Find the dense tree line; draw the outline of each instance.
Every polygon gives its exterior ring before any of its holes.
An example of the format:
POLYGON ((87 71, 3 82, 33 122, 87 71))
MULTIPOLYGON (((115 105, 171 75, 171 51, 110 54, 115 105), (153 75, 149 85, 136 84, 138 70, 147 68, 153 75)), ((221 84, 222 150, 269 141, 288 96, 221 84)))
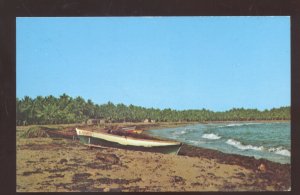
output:
POLYGON ((275 108, 268 110, 260 111, 256 109, 233 108, 233 109, 223 112, 214 112, 206 109, 196 110, 184 110, 180 111, 171 109, 162 109, 146 108, 132 105, 116 104, 116 105, 111 102, 100 105, 94 103, 90 100, 85 100, 81 97, 73 98, 65 94, 64 94, 57 98, 51 95, 46 97, 38 96, 33 99, 30 97, 26 96, 22 99, 16 99, 16 121, 17 125, 28 124, 51 124, 74 123, 80 123, 85 121, 90 118, 97 119, 104 119, 111 122, 140 122, 146 119, 151 119, 160 122, 181 122, 185 121, 189 122, 222 121, 236 121, 259 120, 286 120, 290 119, 290 107, 285 107, 275 108))

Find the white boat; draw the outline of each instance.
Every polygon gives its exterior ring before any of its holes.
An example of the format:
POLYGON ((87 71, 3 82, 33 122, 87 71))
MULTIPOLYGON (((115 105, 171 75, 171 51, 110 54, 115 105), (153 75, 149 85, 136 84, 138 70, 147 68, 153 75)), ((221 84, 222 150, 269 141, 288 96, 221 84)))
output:
POLYGON ((115 135, 106 133, 89 131, 76 128, 76 132, 78 137, 79 137, 80 141, 87 145, 98 147, 96 146, 105 147, 112 147, 125 149, 143 151, 156 152, 170 154, 177 154, 179 151, 182 144, 181 142, 169 141, 165 140, 143 139, 124 136, 115 135))

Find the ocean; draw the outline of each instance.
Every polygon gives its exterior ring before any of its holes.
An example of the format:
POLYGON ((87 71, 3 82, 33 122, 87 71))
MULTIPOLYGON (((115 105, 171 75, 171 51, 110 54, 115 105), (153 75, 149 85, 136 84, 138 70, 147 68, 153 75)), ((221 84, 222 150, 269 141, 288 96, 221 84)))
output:
POLYGON ((291 131, 290 122, 278 122, 266 123, 242 122, 238 123, 222 123, 200 124, 191 125, 183 127, 161 129, 159 130, 151 130, 147 132, 151 135, 178 141, 188 144, 200 147, 218 150, 225 153, 230 153, 248 156, 252 156, 258 159, 263 158, 268 160, 285 164, 290 164, 291 138, 291 131))

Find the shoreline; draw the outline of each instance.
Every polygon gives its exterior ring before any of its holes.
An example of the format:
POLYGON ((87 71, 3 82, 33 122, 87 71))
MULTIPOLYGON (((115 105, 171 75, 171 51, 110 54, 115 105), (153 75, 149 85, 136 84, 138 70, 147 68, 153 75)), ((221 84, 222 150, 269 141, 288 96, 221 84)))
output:
MULTIPOLYGON (((258 159, 252 156, 248 156, 239 154, 229 153, 223 152, 216 149, 206 148, 185 143, 184 143, 178 155, 195 156, 199 156, 199 154, 204 154, 206 157, 216 159, 226 163, 233 164, 230 162, 235 160, 233 159, 236 158, 240 159, 246 166, 244 167, 255 169, 255 165, 253 168, 253 164, 258 165, 256 167, 256 168, 261 164, 267 165, 271 165, 267 167, 274 167, 274 163, 275 164, 277 164, 275 166, 282 166, 280 165, 287 166, 290 170, 290 167, 291 163, 282 163, 274 161, 269 160, 264 158, 260 158, 258 159), (189 148, 193 151, 197 151, 195 152, 190 152, 185 148, 189 148), (249 161, 253 163, 249 164, 245 161, 249 161), (223 156, 227 156, 226 158, 223 156), (185 152, 180 152, 183 151, 185 152)), ((165 139, 167 138, 151 135, 153 134, 146 132, 149 130, 158 130, 166 128, 173 128, 172 126, 168 127, 162 127, 160 128, 158 127, 154 129, 149 128, 144 130, 146 135, 157 139, 165 139)), ((284 122, 282 121, 276 121, 272 120, 274 121, 259 121, 260 122, 272 123, 277 122, 284 122)), ((227 121, 228 123, 237 122, 241 122, 239 121, 227 121)), ((219 121, 215 123, 217 124, 220 123, 224 123, 224 121, 219 121)), ((195 123, 197 124, 207 124, 212 122, 208 122, 208 123, 195 123)), ((179 126, 174 126, 174 128, 178 127, 181 127, 181 125, 177 125, 179 126)), ((196 124, 194 123, 191 123, 186 125, 191 125, 196 124)), ((286 122, 291 122, 289 121, 283 121, 286 122)))
MULTIPOLYGON (((283 191, 290 190, 291 186, 291 165, 274 162, 268 160, 234 154, 228 154, 216 150, 197 147, 185 144, 182 147, 178 155, 168 155, 157 153, 133 151, 113 148, 101 149, 90 149, 77 141, 65 139, 37 138, 21 138, 17 136, 17 192, 75 192, 90 191, 141 192, 196 191, 283 191)), ((180 123, 172 124, 168 123, 160 124, 144 124, 142 122, 140 127, 144 128, 145 133, 152 128, 167 128, 190 125, 192 123, 180 123)), ((64 128, 69 130, 78 125, 66 125, 64 128)), ((17 135, 25 129, 30 127, 17 128, 17 135)), ((125 126, 132 126, 132 124, 128 124, 125 126)))
MULTIPOLYGON (((100 125, 73 124, 69 124, 47 125, 41 125, 21 126, 17 126, 17 128, 24 129, 34 126, 41 126, 43 127, 56 129, 62 133, 67 132, 68 134, 72 134, 76 137, 76 133, 75 128, 77 127, 93 131, 104 131, 106 132, 105 128, 129 127, 135 126, 136 128, 137 129, 145 131, 140 135, 144 135, 149 138, 148 139, 152 137, 152 138, 160 140, 166 140, 167 138, 156 136, 149 133, 146 131, 153 130, 159 130, 167 128, 172 128, 183 127, 191 125, 203 124, 216 123, 216 124, 223 123, 239 123, 244 122, 248 123, 249 122, 253 123, 258 122, 270 123, 283 122, 291 122, 288 120, 267 120, 263 121, 259 120, 261 121, 211 121, 203 123, 203 122, 168 122, 146 123, 142 122, 138 123, 108 123, 100 125)), ((218 150, 209 148, 205 148, 197 146, 190 145, 185 143, 184 145, 188 145, 193 147, 198 148, 206 149, 215 151, 230 155, 233 153, 228 153, 222 152, 218 150)), ((269 161, 273 163, 284 164, 289 164, 290 166, 290 163, 281 163, 268 160, 269 161)), ((248 157, 253 158, 250 156, 246 156, 239 154, 232 154, 234 155, 238 155, 244 157, 248 157)), ((67 138, 65 137, 60 137, 63 138, 67 138)), ((261 159, 257 159, 255 160, 259 160, 261 159)))
POLYGON ((265 159, 261 158, 262 159, 257 159, 253 157, 245 156, 237 154, 230 154, 226 153, 216 150, 193 146, 185 144, 181 149, 178 155, 193 157, 199 157, 216 160, 217 162, 226 164, 231 165, 237 165, 253 171, 258 174, 260 178, 264 178, 270 180, 276 180, 277 183, 285 184, 285 186, 289 186, 291 183, 291 164, 283 164, 265 159), (263 166, 265 170, 261 170, 261 166, 263 166))
POLYGON ((135 192, 158 192, 211 191, 284 191, 289 190, 291 186, 290 175, 290 166, 281 165, 264 161, 232 155, 223 154, 215 151, 192 147, 185 146, 179 155, 170 155, 157 153, 134 151, 113 148, 97 149, 92 149, 85 146, 77 141, 62 139, 40 138, 17 138, 17 184, 16 188, 17 192, 135 192), (260 170, 255 166, 265 162, 266 170, 260 170))

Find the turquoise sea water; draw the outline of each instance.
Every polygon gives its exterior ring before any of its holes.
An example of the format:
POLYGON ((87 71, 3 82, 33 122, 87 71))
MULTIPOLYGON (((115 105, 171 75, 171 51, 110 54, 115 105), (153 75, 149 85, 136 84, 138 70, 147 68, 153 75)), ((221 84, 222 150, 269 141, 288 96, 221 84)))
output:
POLYGON ((290 124, 289 122, 259 123, 246 123, 235 123, 201 124, 191 125, 183 127, 162 129, 158 130, 151 130, 148 132, 152 135, 175 140, 192 145, 206 148, 215 149, 227 153, 233 153, 248 156, 252 156, 256 158, 264 158, 273 161, 285 164, 290 162, 291 149, 290 124))

